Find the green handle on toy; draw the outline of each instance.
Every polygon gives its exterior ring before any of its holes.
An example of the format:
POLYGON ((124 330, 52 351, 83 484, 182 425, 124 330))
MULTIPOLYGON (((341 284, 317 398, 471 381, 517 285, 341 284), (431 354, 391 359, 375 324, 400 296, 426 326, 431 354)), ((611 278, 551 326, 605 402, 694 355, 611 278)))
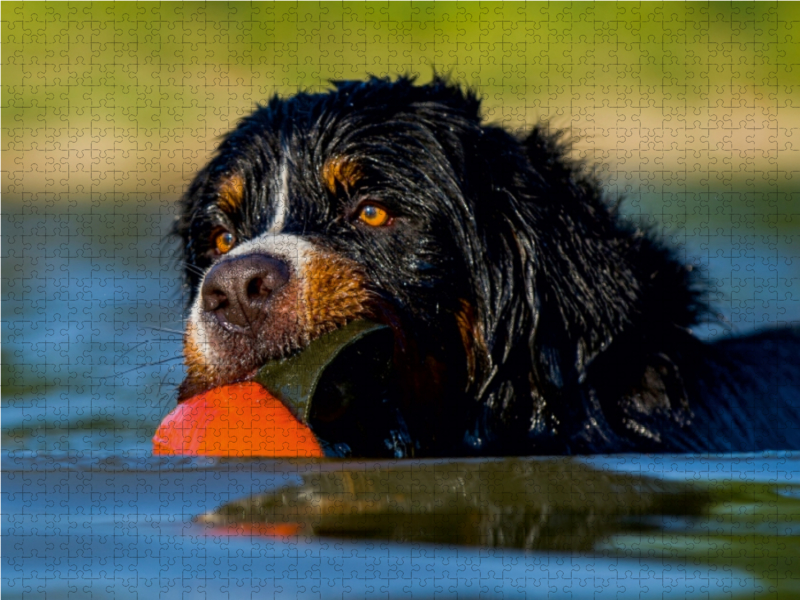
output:
POLYGON ((308 425, 311 421, 331 421, 347 411, 348 407, 358 399, 371 394, 380 395, 389 382, 394 345, 391 329, 385 325, 363 320, 358 320, 313 341, 301 352, 288 358, 272 361, 264 365, 254 379, 285 404, 298 420, 308 425))

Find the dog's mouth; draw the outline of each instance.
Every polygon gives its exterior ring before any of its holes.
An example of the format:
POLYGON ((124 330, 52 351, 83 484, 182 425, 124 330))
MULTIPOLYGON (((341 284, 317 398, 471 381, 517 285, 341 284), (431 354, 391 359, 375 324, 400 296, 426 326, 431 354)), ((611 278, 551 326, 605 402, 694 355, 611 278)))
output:
MULTIPOLYGON (((340 456, 410 456, 414 454, 408 429, 414 432, 414 443, 423 447, 434 434, 433 421, 447 417, 441 399, 461 382, 458 375, 450 376, 448 358, 457 361, 447 349, 459 347, 462 339, 445 328, 421 331, 370 283, 358 265, 330 253, 298 243, 298 259, 286 262, 291 268, 283 269, 272 254, 242 252, 219 262, 207 273, 190 313, 183 345, 188 373, 179 390, 179 402, 219 387, 246 381, 258 381, 317 435, 329 454, 340 456), (447 330, 446 338, 436 334, 447 330)), ((275 243, 271 239, 258 244, 275 243)))
POLYGON ((253 378, 284 404, 299 421, 311 427, 329 456, 408 456, 413 454, 409 435, 399 410, 394 359, 395 343, 392 331, 388 326, 365 320, 356 320, 341 328, 317 338, 300 352, 285 358, 267 362, 253 378))
MULTIPOLYGON (((298 421, 310 427, 328 456, 383 456, 398 457, 413 456, 414 449, 399 407, 399 387, 395 364, 395 335, 389 326, 365 319, 357 319, 317 337, 300 348, 259 362, 257 367, 240 370, 236 381, 255 381, 286 406, 298 421)), ((179 402, 215 386, 207 383, 192 384, 190 377, 182 384, 179 402)))

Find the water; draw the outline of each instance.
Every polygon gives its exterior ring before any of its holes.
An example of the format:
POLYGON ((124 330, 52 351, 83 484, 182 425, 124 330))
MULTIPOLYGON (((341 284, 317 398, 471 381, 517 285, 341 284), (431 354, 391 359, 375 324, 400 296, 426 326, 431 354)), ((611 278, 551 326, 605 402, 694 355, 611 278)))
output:
POLYGON ((612 598, 667 597, 681 598, 780 597, 800 595, 799 493, 800 460, 789 453, 710 457, 613 457, 456 461, 344 462, 328 461, 167 459, 113 455, 84 457, 74 454, 15 452, 3 457, 3 597, 74 597, 97 596, 187 598, 216 597, 439 597, 519 597, 612 598), (652 468, 665 467, 672 477, 650 477, 652 468))
POLYGON ((3 448, 44 451, 95 450, 115 452, 147 447, 154 428, 174 403, 174 389, 183 377, 180 355, 183 306, 172 249, 164 240, 173 221, 170 213, 136 212, 131 206, 121 210, 74 207, 59 212, 56 208, 6 206, 3 224, 3 448))
MULTIPOLYGON (((174 392, 184 373, 179 359, 183 304, 169 247, 161 242, 171 223, 171 212, 124 206, 19 206, 4 204, 2 352, 3 597, 256 597, 364 597, 407 596, 512 597, 629 598, 658 595, 678 598, 789 597, 799 594, 800 455, 791 452, 722 456, 631 456, 414 462, 163 459, 149 454, 150 439, 159 420, 174 406, 174 392)), ((725 321, 738 331, 800 318, 790 285, 800 277, 800 261, 783 260, 789 242, 753 235, 734 248, 687 248, 687 259, 711 267, 725 321)), ((721 326, 711 323, 698 328, 702 336, 714 336, 721 326)))

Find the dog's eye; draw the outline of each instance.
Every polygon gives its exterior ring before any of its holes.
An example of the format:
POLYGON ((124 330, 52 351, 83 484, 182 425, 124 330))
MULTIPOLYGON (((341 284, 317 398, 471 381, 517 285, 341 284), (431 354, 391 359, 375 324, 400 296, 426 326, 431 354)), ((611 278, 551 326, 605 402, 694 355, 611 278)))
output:
POLYGON ((359 210, 358 218, 364 223, 372 227, 380 227, 389 224, 391 221, 391 216, 386 210, 374 204, 366 204, 359 210))
POLYGON ((235 236, 231 232, 225 231, 221 231, 215 235, 214 242, 216 249, 220 254, 225 254, 232 249, 236 242, 235 236))

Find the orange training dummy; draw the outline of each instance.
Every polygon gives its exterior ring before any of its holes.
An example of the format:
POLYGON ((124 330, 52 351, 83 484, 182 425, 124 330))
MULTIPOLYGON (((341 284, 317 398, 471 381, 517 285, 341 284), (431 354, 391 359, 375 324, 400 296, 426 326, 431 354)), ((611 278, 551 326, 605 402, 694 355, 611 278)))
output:
POLYGON ((256 382, 247 382, 215 388, 182 402, 162 421, 153 439, 153 452, 157 455, 194 455, 242 457, 323 457, 324 452, 310 429, 298 421, 286 407, 256 382))

